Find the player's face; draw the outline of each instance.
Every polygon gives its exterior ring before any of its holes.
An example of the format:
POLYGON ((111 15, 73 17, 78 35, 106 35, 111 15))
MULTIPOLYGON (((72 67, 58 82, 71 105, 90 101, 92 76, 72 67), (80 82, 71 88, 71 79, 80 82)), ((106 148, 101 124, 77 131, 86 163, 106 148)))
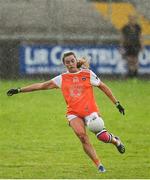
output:
POLYGON ((64 65, 65 65, 69 72, 73 73, 78 71, 77 64, 77 60, 75 56, 74 55, 70 55, 70 56, 65 57, 64 61, 64 65))

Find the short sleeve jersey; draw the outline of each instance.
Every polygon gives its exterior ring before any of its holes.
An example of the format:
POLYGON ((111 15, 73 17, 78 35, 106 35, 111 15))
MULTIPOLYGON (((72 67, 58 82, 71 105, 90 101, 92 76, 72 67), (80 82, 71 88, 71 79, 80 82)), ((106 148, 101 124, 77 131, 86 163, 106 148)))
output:
POLYGON ((84 117, 92 113, 93 112, 97 112, 99 111, 95 101, 93 90, 93 86, 99 86, 101 82, 101 81, 97 76, 95 73, 90 70, 86 69, 83 69, 76 73, 65 73, 55 77, 51 80, 60 88, 61 88, 63 95, 67 105, 67 115, 72 115, 70 114, 76 115, 80 117, 84 117))
MULTIPOLYGON (((89 70, 90 72, 90 82, 92 86, 99 86, 101 81, 100 79, 93 71, 89 70)), ((52 79, 54 82, 58 87, 59 88, 61 88, 62 84, 62 75, 59 75, 52 79)), ((77 73, 73 73, 76 74, 81 73, 79 72, 77 73)))

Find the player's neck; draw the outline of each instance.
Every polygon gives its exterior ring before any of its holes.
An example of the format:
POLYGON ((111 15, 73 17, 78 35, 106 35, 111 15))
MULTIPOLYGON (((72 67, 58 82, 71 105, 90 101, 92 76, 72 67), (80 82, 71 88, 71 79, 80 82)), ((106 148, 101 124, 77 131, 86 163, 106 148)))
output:
POLYGON ((71 73, 76 73, 80 71, 80 69, 76 68, 71 68, 73 69, 68 69, 68 72, 71 73))

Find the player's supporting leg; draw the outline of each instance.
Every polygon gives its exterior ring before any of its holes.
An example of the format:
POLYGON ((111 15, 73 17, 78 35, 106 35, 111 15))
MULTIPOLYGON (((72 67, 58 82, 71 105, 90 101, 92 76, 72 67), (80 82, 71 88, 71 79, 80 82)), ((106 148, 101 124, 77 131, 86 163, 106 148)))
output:
POLYGON ((86 132, 84 121, 80 118, 76 117, 78 118, 75 118, 70 121, 70 125, 74 131, 77 136, 80 140, 82 144, 83 148, 85 152, 92 160, 97 167, 100 172, 104 172, 106 171, 99 158, 97 155, 97 154, 94 148, 91 144, 89 140, 89 138, 86 132))

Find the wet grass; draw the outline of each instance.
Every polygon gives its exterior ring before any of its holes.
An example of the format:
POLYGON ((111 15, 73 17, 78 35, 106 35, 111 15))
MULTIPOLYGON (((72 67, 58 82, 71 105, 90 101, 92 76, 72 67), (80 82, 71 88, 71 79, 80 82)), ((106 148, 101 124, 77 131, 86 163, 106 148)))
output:
POLYGON ((133 179, 139 179, 150 178, 150 135, 149 131, 150 123, 150 112, 149 108, 150 96, 150 82, 134 79, 135 80, 113 81, 106 80, 106 83, 112 90, 114 94, 120 101, 126 110, 126 115, 122 116, 109 100, 99 89, 95 89, 95 95, 106 126, 109 131, 119 136, 126 146, 126 153, 122 155, 117 152, 116 148, 109 144, 104 144, 98 141, 92 133, 88 132, 90 139, 107 170, 106 174, 99 174, 90 159, 89 160, 83 151, 79 141, 73 133, 65 118, 65 103, 59 90, 41 91, 32 93, 20 94, 10 97, 6 97, 6 92, 9 88, 22 86, 36 82, 31 80, 19 81, 1 81, 0 84, 0 178, 16 178, 37 179, 41 178, 58 179, 84 179, 118 179, 122 178, 133 179))

